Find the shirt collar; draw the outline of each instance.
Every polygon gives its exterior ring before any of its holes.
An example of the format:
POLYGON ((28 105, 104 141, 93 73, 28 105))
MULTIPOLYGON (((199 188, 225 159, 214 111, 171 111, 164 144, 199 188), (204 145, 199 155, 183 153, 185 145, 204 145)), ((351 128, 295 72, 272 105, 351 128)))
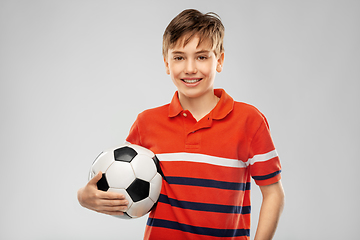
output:
MULTIPOLYGON (((225 92, 225 90, 221 89, 215 89, 214 92, 215 95, 220 98, 219 102, 217 104, 210 114, 211 118, 219 120, 225 118, 233 109, 234 101, 232 97, 225 92)), ((180 103, 178 96, 178 91, 176 91, 173 97, 169 107, 169 117, 175 117, 180 114, 183 110, 180 103)))

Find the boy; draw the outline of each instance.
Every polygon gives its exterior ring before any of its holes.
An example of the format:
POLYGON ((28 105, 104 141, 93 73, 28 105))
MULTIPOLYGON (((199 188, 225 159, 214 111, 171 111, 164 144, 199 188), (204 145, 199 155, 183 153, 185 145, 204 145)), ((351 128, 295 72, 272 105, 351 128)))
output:
MULTIPOLYGON (((221 72, 224 60, 224 50, 223 46, 224 28, 218 16, 212 13, 203 14, 196 10, 185 10, 173 19, 166 29, 163 38, 163 54, 166 71, 178 89, 170 104, 147 110, 140 114, 131 129, 127 141, 133 144, 141 145, 153 151, 158 156, 164 176, 163 185, 157 206, 150 214, 145 232, 144 239, 182 239, 250 239, 250 176, 260 187, 263 198, 255 240, 272 239, 284 204, 284 194, 280 180, 280 162, 273 144, 266 119, 256 108, 245 103, 235 102, 223 89, 213 89, 216 72, 221 72)), ((124 196, 114 193, 97 191, 96 182, 102 177, 100 172, 83 188, 78 191, 78 199, 82 206, 103 213, 120 216, 126 208, 127 203, 124 196)))

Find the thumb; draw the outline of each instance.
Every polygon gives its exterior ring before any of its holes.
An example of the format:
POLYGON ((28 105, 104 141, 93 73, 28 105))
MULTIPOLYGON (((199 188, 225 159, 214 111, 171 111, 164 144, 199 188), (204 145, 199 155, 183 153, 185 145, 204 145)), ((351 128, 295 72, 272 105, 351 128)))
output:
POLYGON ((100 171, 99 170, 98 174, 95 175, 89 182, 89 184, 96 185, 96 184, 102 177, 102 172, 100 171))

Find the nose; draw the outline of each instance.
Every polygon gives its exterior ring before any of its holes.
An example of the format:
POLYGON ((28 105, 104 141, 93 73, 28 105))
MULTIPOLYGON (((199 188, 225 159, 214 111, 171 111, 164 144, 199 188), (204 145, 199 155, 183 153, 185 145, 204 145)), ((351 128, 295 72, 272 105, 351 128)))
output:
POLYGON ((190 59, 189 58, 186 62, 185 71, 185 73, 189 74, 193 74, 197 72, 196 63, 194 60, 190 59))

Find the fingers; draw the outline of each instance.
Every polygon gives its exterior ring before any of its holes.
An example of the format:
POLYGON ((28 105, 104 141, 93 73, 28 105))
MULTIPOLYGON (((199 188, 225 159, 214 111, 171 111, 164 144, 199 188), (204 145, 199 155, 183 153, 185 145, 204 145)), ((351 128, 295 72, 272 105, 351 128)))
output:
POLYGON ((93 209, 97 212, 110 215, 123 215, 123 214, 127 209, 127 207, 118 208, 116 209, 108 207, 104 207, 101 209, 93 209))
POLYGON ((106 192, 98 190, 96 190, 95 195, 93 199, 94 201, 92 205, 93 209, 94 209, 98 212, 99 212, 112 215, 118 215, 124 211, 125 211, 129 208, 127 207, 129 203, 128 201, 123 194, 118 193, 114 192, 106 192))
MULTIPOLYGON (((116 213, 126 211, 128 208, 128 202, 126 199, 120 200, 113 200, 97 198, 93 198, 88 201, 85 207, 94 210, 98 212, 105 213, 111 212, 116 213)), ((115 214, 110 214, 113 215, 115 214)))
POLYGON ((97 190, 96 193, 96 198, 103 200, 124 200, 126 199, 124 195, 119 193, 113 192, 108 192, 110 191, 105 192, 100 190, 97 190))
POLYGON ((126 200, 99 200, 95 209, 98 212, 107 214, 112 215, 122 215, 122 213, 128 209, 128 201, 126 200))
POLYGON ((116 210, 124 210, 122 209, 115 209, 115 208, 122 207, 128 207, 126 206, 130 203, 124 198, 121 200, 115 199, 111 200, 107 199, 99 199, 98 201, 98 205, 102 206, 107 207, 113 208, 116 210))

